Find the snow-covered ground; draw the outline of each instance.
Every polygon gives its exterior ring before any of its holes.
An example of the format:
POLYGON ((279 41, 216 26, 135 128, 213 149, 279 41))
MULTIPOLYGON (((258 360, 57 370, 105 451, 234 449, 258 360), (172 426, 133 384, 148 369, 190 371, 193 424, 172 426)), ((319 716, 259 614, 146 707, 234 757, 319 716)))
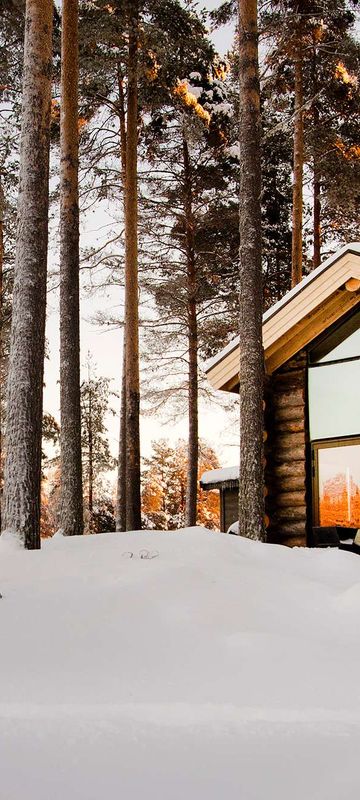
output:
POLYGON ((41 552, 16 551, 0 540, 0 796, 1 800, 201 800, 351 800, 360 792, 359 748, 360 744, 360 558, 338 550, 292 550, 195 529, 183 532, 114 534, 68 539, 57 537, 45 543, 41 552))

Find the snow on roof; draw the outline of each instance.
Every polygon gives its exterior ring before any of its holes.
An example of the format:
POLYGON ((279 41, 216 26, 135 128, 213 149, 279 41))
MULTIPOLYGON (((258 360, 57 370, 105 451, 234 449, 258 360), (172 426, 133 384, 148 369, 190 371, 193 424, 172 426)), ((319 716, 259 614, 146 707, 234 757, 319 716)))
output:
MULTIPOLYGON (((301 293, 304 289, 337 261, 347 253, 354 253, 360 256, 360 242, 354 242, 345 245, 320 264, 317 268, 313 270, 299 283, 285 294, 282 298, 269 308, 263 315, 263 324, 273 317, 280 309, 288 303, 296 296, 301 293)), ((239 341, 239 336, 236 336, 218 353, 206 361, 204 367, 206 373, 210 371, 213 367, 230 353, 237 348, 239 341)))
POLYGON ((201 478, 201 485, 204 486, 209 484, 222 483, 228 481, 237 481, 239 478, 239 466, 231 466, 233 467, 228 467, 204 472, 201 478))

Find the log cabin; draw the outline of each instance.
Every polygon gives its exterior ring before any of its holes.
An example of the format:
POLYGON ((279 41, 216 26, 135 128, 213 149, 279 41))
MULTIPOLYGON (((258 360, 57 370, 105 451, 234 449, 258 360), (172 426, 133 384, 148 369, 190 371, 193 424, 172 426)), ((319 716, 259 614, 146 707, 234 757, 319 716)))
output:
MULTIPOLYGON (((340 526, 360 529, 360 242, 345 246, 325 261, 263 314, 263 338, 265 373, 264 399, 265 419, 264 446, 267 541, 293 546, 310 544, 314 526, 340 526)), ((206 363, 206 374, 213 388, 222 391, 238 393, 241 379, 239 372, 239 337, 206 363)), ((221 500, 221 526, 224 531, 238 518, 236 501, 238 480, 232 471, 230 484, 225 470, 203 476, 201 484, 204 489, 219 488, 221 500)))

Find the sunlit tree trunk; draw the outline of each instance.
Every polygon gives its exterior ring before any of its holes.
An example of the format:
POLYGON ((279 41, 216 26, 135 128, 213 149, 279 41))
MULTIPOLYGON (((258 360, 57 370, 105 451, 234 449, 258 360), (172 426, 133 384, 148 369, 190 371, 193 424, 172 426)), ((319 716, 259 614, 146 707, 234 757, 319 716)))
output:
POLYGON ((197 517, 198 463, 198 363, 197 306, 197 286, 194 241, 194 225, 193 212, 191 168, 187 141, 184 134, 183 139, 184 190, 187 281, 187 306, 188 364, 188 455, 185 524, 190 527, 196 525, 197 517))
MULTIPOLYGON (((119 445, 118 452, 117 485, 115 518, 116 516, 116 531, 126 531, 126 340, 125 327, 124 325, 123 336, 122 374, 120 415, 119 445)), ((126 163, 126 119, 124 97, 124 87, 122 75, 118 66, 118 104, 119 108, 118 112, 120 129, 120 152, 123 192, 124 216, 126 212, 125 203, 126 163)))
POLYGON ((123 356, 122 363, 122 381, 121 390, 120 421, 119 443, 118 456, 117 485, 116 508, 116 531, 126 531, 126 371, 125 330, 124 332, 123 356))
POLYGON ((239 0, 239 31, 240 113, 239 138, 241 143, 240 154, 240 322, 239 326, 240 340, 240 470, 239 493, 239 534, 254 539, 264 539, 263 414, 263 376, 264 372, 262 338, 262 286, 261 231, 260 100, 258 57, 257 0, 239 0))
POLYGON ((40 547, 40 501, 42 410, 46 299, 48 224, 49 143, 51 79, 53 0, 26 0, 22 115, 20 158, 20 178, 12 318, 7 404, 7 447, 4 482, 4 528, 17 536, 25 547, 32 549, 40 547))
POLYGON ((126 155, 125 216, 125 324, 126 350, 126 530, 140 529, 141 525, 140 468, 140 442, 139 419, 140 394, 139 377, 139 310, 138 287, 138 209, 137 186, 137 127, 138 107, 137 88, 139 15, 137 2, 132 2, 128 4, 129 26, 128 71, 126 155))
POLYGON ((303 178, 304 156, 304 134, 303 111, 303 89, 302 58, 301 47, 299 46, 295 54, 294 69, 295 73, 294 84, 295 105, 294 114, 293 170, 293 195, 292 218, 292 286, 294 286, 302 280, 302 243, 303 207, 303 178))
MULTIPOLYGON (((314 141, 313 164, 313 268, 316 268, 321 263, 321 173, 318 162, 319 155, 314 141)), ((317 80, 317 69, 316 46, 314 43, 313 52, 313 61, 312 65, 313 79, 313 83, 312 92, 315 99, 313 103, 313 119, 312 121, 314 134, 316 137, 316 132, 319 128, 319 110, 317 100, 318 87, 317 80)))
POLYGON ((88 446, 89 460, 88 483, 88 512, 89 516, 88 523, 88 528, 90 535, 93 531, 93 495, 94 473, 93 433, 92 412, 92 393, 91 384, 89 385, 88 406, 88 446))
POLYGON ((61 229, 60 252, 60 397, 61 419, 61 501, 60 526, 64 535, 77 535, 83 533, 83 510, 81 442, 80 379, 80 323, 79 300, 79 217, 78 172, 79 143, 78 126, 78 0, 63 0, 62 6, 61 67, 61 104, 60 221, 61 229))
POLYGON ((321 184, 319 171, 314 160, 313 175, 313 268, 319 266, 321 259, 321 184))

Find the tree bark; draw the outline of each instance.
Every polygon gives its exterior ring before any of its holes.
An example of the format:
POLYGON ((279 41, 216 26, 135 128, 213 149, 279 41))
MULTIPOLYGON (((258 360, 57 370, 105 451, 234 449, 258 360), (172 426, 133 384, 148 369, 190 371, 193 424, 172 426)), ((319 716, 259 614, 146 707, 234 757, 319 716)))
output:
POLYGON ((88 513, 89 515, 88 528, 90 535, 93 531, 93 486, 94 474, 93 451, 93 440, 92 417, 92 393, 91 384, 89 384, 89 396, 88 419, 88 439, 89 461, 88 493, 88 513))
MULTIPOLYGON (((116 505, 116 531, 126 531, 126 341, 125 326, 124 324, 123 335, 122 378, 121 392, 120 419, 117 480, 116 505)), ((120 151, 121 167, 123 187, 123 196, 124 216, 126 213, 125 195, 126 177, 126 123, 123 79, 118 66, 119 121, 120 129, 120 151)))
POLYGON ((294 92, 295 98, 294 121, 293 158, 293 195, 292 218, 292 287, 298 284, 302 278, 302 235, 303 213, 303 181, 304 147, 303 104, 303 88, 302 59, 301 46, 299 46, 295 54, 294 67, 295 74, 294 81, 294 92))
POLYGON ((65 536, 83 534, 83 502, 81 446, 80 373, 80 321, 79 298, 79 212, 78 179, 79 138, 78 131, 78 0, 63 0, 62 6, 61 65, 61 143, 60 224, 61 230, 60 253, 60 398, 61 420, 61 501, 60 526, 65 536))
POLYGON ((318 170, 316 162, 316 156, 314 156, 313 171, 313 269, 320 265, 321 261, 321 186, 319 170, 318 170))
POLYGON ((197 309, 196 305, 197 295, 197 286, 194 241, 194 223, 193 214, 191 169, 188 146, 185 135, 183 135, 184 194, 185 225, 186 235, 187 289, 187 315, 188 339, 188 453, 185 522, 186 526, 195 526, 197 519, 198 463, 198 362, 197 309))
POLYGON ((0 534, 2 527, 2 502, 3 480, 3 428, 4 388, 3 384, 4 368, 4 344, 3 340, 4 334, 3 299, 4 295, 3 278, 4 250, 4 195, 2 183, 2 177, 0 172, 0 534))
POLYGON ((261 231, 260 94, 258 58, 257 1, 253 0, 239 0, 240 107, 239 136, 241 144, 240 155, 240 315, 239 323, 240 343, 240 469, 239 492, 239 534, 254 539, 264 539, 264 492, 263 441, 264 419, 263 415, 264 369, 262 338, 262 286, 261 231))
POLYGON ((27 0, 26 7, 21 141, 20 150, 20 181, 18 207, 10 356, 7 403, 7 449, 4 485, 4 528, 18 537, 25 547, 31 549, 40 548, 40 498, 41 464, 42 408, 45 330, 48 224, 49 146, 53 4, 52 0, 27 0))
POLYGON ((121 396, 120 419, 120 428, 118 458, 117 487, 116 506, 116 531, 126 531, 126 355, 125 348, 126 350, 125 330, 124 332, 123 354, 122 365, 122 377, 121 396))
MULTIPOLYGON (((321 172, 318 165, 318 155, 316 147, 314 143, 313 164, 313 268, 319 267, 321 260, 321 172)), ((313 107, 313 131, 315 140, 317 131, 319 124, 319 111, 316 100, 313 107)), ((314 69, 313 90, 314 94, 317 93, 316 74, 316 64, 314 55, 314 69)))
POLYGON ((321 260, 321 172, 318 165, 318 155, 316 144, 317 133, 319 126, 320 117, 317 99, 318 92, 317 69, 317 44, 314 36, 313 41, 312 70, 312 94, 314 98, 312 112, 313 140, 313 268, 319 267, 321 260))
POLYGON ((139 368, 138 248, 137 148, 137 127, 138 105, 137 92, 139 15, 137 2, 132 2, 128 4, 129 24, 128 73, 127 109, 126 164, 125 209, 125 326, 126 348, 126 524, 127 530, 141 529, 140 461, 140 442, 139 419, 140 393, 139 368))

